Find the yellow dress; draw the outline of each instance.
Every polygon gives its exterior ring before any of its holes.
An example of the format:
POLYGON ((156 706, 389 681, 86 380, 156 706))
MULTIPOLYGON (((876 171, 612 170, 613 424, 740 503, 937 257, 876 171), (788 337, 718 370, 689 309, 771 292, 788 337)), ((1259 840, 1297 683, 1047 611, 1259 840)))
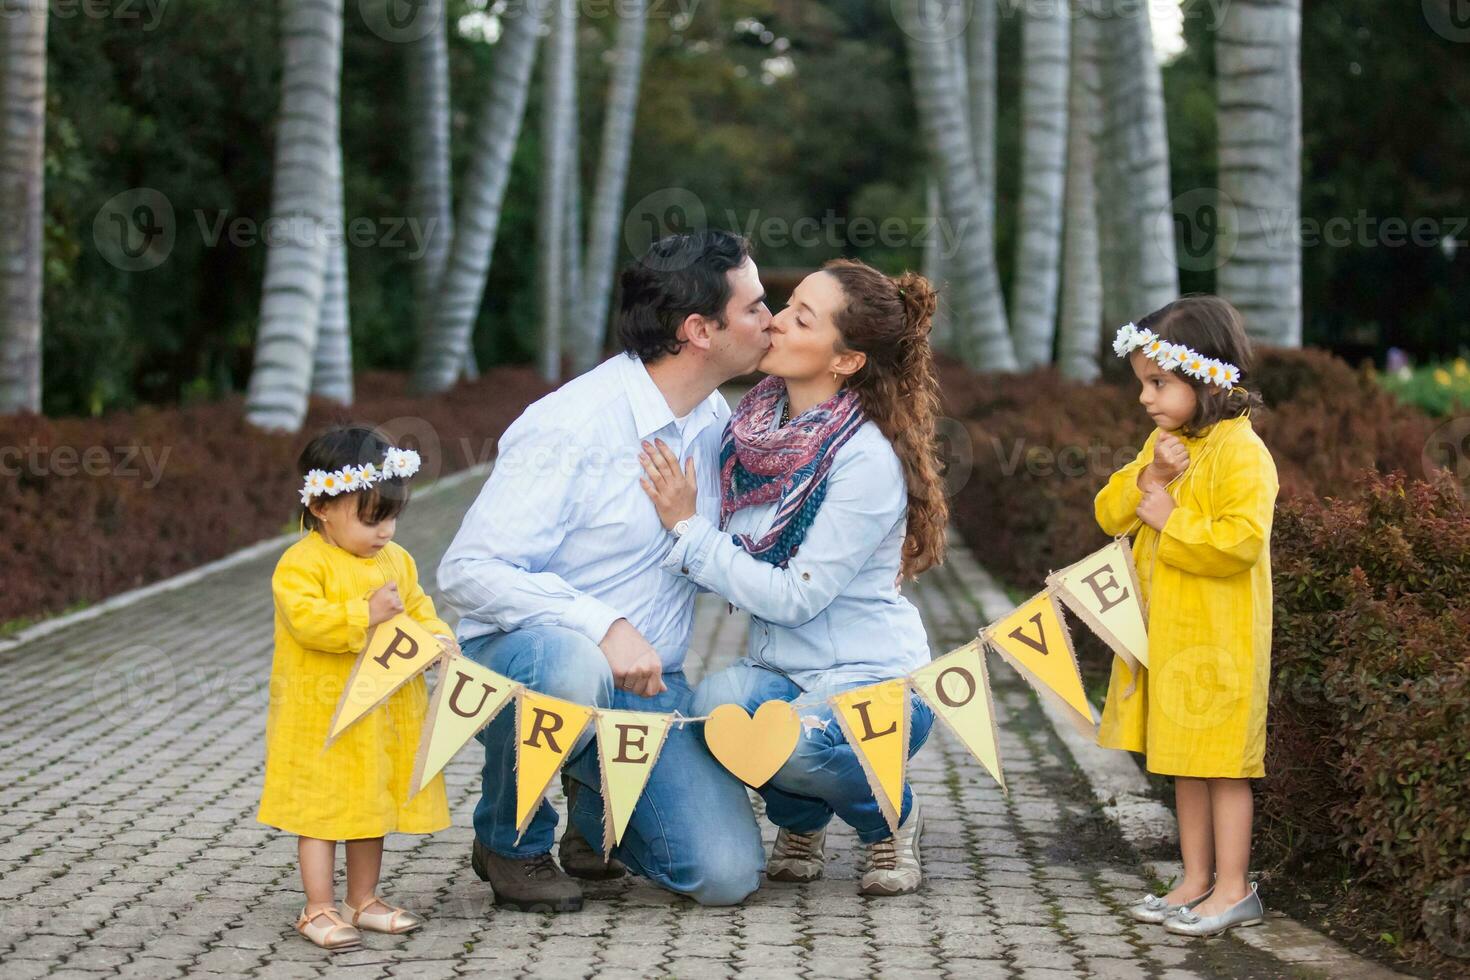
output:
POLYGON ((409 799, 408 788, 421 729, 427 710, 427 687, 421 674, 353 725, 324 751, 328 728, 344 686, 368 633, 368 596, 391 578, 397 582, 406 613, 432 633, 453 636, 420 586, 415 562, 404 548, 392 542, 379 553, 388 559, 359 557, 328 542, 314 530, 284 552, 271 579, 275 603, 275 644, 267 722, 265 779, 257 820, 297 835, 328 840, 375 838, 391 832, 428 833, 448 828, 450 819, 442 776, 438 776, 418 794, 409 799))
MULTIPOLYGON (((1273 459, 1246 417, 1221 420, 1197 438, 1180 437, 1190 453, 1190 469, 1170 488, 1177 504, 1160 532, 1141 524, 1132 549, 1147 610, 1150 664, 1126 698, 1132 674, 1115 656, 1098 738, 1099 745, 1144 753, 1150 772, 1189 777, 1262 777, 1270 668, 1272 593, 1269 544, 1278 481, 1273 459)), ((1119 536, 1133 526, 1141 496, 1136 480, 1152 458, 1157 429, 1133 461, 1114 474, 1095 499, 1096 520, 1106 533, 1119 536)))

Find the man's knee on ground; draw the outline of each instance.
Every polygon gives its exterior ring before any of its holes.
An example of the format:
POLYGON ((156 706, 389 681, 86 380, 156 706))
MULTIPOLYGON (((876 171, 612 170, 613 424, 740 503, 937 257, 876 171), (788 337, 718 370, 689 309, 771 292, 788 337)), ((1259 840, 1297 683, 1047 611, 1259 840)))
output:
POLYGON ((760 882, 760 863, 752 858, 730 853, 708 855, 700 861, 700 879, 684 892, 699 905, 714 907, 737 905, 758 889, 760 882))

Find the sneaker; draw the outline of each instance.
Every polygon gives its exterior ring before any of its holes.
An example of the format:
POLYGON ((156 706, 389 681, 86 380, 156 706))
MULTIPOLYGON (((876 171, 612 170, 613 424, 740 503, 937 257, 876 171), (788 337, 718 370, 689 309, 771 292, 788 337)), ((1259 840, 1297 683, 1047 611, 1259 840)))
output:
POLYGON ((472 847, 472 868, 480 879, 490 883, 496 904, 531 912, 560 912, 581 910, 583 899, 580 887, 558 867, 549 853, 525 858, 506 857, 486 848, 476 837, 472 847))
POLYGON ((777 839, 766 867, 766 875, 769 880, 804 883, 814 881, 823 876, 825 858, 824 847, 826 827, 810 833, 798 833, 779 827, 777 839))
POLYGON ((922 881, 922 871, 919 847, 919 840, 922 830, 922 817, 917 799, 913 805, 909 817, 893 836, 868 845, 867 866, 860 882, 860 894, 876 896, 893 896, 912 893, 918 889, 922 881))

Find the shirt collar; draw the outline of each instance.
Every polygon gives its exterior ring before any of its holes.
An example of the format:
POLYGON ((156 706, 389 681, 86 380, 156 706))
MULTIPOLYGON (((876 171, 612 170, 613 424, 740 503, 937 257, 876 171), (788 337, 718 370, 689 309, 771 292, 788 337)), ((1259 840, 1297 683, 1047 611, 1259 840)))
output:
MULTIPOLYGON (((674 423, 675 417, 664 396, 652 379, 643 361, 635 356, 622 354, 624 384, 633 414, 635 427, 639 439, 645 439, 654 433, 674 423)), ((685 439, 691 438, 709 422, 713 414, 708 398, 695 407, 685 429, 685 439)))

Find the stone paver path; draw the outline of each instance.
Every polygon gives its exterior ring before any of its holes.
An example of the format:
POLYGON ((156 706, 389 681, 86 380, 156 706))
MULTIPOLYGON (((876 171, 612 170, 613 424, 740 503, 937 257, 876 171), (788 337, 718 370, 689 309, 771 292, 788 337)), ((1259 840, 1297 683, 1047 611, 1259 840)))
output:
MULTIPOLYGON (((1118 910, 1148 888, 1136 857, 1091 803, 1086 786, 1024 685, 998 660, 992 664, 1009 798, 941 725, 915 760, 911 776, 926 805, 926 887, 914 897, 871 901, 855 893, 857 849, 850 831, 834 825, 828 878, 807 886, 768 883, 741 908, 704 909, 634 879, 591 885, 586 910, 561 917, 499 910, 467 864, 479 768, 471 745, 446 770, 455 827, 431 837, 389 837, 384 892, 431 917, 429 927, 408 937, 367 936, 366 949, 330 958, 291 932, 300 903, 293 839, 256 823, 270 650, 272 554, 0 653, 0 977, 10 980, 44 976, 450 977, 455 975, 614 977, 1280 977, 1290 970, 1228 937, 1195 945, 1124 921, 1118 910)), ((949 565, 906 587, 923 610, 936 654, 965 643, 985 618, 973 596, 973 556, 956 545, 949 565)), ((473 480, 418 499, 400 525, 400 538, 429 577, 480 483, 473 480)), ((712 596, 701 596, 690 669, 695 678, 730 661, 740 648, 747 619, 712 596)))

